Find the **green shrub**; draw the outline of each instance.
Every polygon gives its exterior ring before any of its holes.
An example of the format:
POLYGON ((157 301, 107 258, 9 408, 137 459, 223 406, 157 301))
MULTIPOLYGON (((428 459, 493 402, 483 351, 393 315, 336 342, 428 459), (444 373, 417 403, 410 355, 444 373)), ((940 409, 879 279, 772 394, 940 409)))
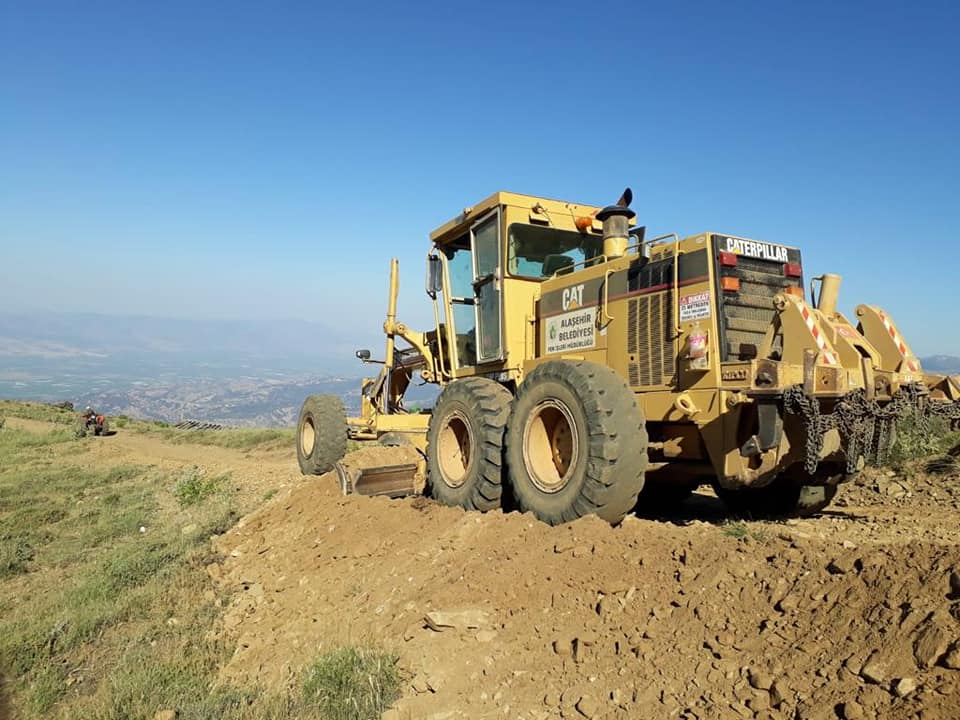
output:
POLYGON ((27 565, 34 557, 34 549, 29 539, 24 537, 8 538, 0 538, 0 578, 7 577, 27 572, 27 565))
POLYGON ((952 437, 948 420, 935 416, 926 416, 911 407, 901 417, 896 424, 895 436, 890 448, 887 460, 889 464, 897 469, 912 461, 943 453, 949 446, 952 437))
POLYGON ((350 646, 338 649, 320 656, 308 669, 303 685, 304 700, 310 705, 316 707, 325 720, 376 720, 399 696, 400 679, 395 655, 372 649, 350 646))
POLYGON ((186 507, 197 503, 218 492, 225 484, 227 480, 226 475, 207 477, 197 468, 193 468, 184 472, 174 487, 174 494, 182 506, 186 507))

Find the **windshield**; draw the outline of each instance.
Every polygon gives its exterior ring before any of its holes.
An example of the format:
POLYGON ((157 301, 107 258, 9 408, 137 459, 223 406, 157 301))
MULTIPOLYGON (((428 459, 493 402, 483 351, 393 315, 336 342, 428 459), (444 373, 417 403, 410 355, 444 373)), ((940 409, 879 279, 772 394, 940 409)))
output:
POLYGON ((549 278, 555 274, 571 271, 576 264, 581 266, 584 262, 600 255, 602 243, 601 238, 597 236, 547 227, 517 223, 509 226, 508 235, 508 270, 511 275, 537 279, 549 278))

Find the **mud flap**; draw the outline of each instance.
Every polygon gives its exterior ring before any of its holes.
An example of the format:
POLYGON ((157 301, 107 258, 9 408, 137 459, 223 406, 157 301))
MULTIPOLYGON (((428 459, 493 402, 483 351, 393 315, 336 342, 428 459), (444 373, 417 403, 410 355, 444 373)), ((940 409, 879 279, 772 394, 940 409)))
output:
POLYGON ((781 440, 783 427, 782 413, 777 400, 764 400, 757 403, 758 422, 759 426, 757 434, 750 437, 739 450, 742 457, 750 457, 758 455, 762 452, 779 446, 781 440))

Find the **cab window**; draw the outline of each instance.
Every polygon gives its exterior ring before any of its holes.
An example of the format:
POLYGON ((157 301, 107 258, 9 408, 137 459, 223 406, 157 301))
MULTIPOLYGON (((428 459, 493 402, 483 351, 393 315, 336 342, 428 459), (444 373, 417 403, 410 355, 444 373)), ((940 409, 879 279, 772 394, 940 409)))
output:
POLYGON ((602 239, 598 236, 548 227, 516 223, 509 226, 508 233, 508 271, 511 275, 539 280, 548 278, 558 273, 569 272, 601 254, 602 250, 602 239))

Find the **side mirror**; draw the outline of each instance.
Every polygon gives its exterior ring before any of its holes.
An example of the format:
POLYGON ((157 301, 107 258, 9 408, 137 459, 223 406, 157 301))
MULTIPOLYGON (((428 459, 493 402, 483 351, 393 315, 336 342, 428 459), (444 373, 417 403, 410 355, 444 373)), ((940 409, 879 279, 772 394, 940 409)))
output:
POLYGON ((427 295, 432 299, 436 299, 437 295, 442 291, 442 267, 439 257, 431 254, 427 256, 427 261, 425 287, 427 295))
POLYGON ((356 357, 364 362, 368 362, 371 356, 370 350, 366 349, 356 350, 356 357))

